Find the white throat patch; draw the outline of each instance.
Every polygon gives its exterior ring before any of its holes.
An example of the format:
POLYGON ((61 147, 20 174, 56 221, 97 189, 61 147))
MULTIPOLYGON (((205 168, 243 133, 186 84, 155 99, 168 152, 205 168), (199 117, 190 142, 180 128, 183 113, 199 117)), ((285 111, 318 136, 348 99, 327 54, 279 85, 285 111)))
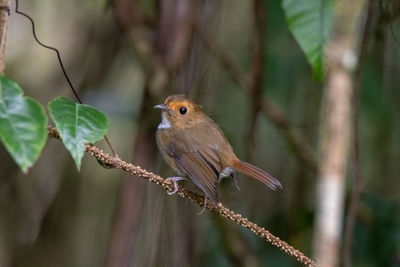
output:
POLYGON ((160 124, 158 125, 158 129, 167 129, 171 128, 171 127, 170 123, 166 117, 164 112, 163 111, 161 115, 162 119, 162 120, 160 124))

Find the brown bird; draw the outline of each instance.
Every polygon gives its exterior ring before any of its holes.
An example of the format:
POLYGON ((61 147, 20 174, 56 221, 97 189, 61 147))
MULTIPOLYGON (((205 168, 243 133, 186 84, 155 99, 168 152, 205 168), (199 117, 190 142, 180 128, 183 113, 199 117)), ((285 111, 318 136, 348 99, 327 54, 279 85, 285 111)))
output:
POLYGON ((221 178, 231 176, 233 177, 234 171, 240 172, 252 177, 265 184, 272 189, 282 188, 281 183, 266 172, 259 168, 241 160, 235 155, 231 146, 223 132, 217 124, 205 114, 201 106, 196 104, 191 100, 182 94, 168 96, 163 104, 154 107, 160 109, 162 121, 158 126, 156 137, 158 146, 162 154, 166 161, 180 177, 171 177, 167 179, 174 181, 174 191, 168 193, 173 195, 177 190, 177 181, 185 179, 184 177, 188 177, 205 193, 205 204, 208 198, 214 203, 218 203, 217 190, 217 185, 221 178))

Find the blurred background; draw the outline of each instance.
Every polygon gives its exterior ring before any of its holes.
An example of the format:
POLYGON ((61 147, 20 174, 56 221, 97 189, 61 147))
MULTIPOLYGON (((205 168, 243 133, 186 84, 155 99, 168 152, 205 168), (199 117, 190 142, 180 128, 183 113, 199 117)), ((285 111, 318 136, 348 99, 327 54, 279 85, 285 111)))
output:
MULTIPOLYGON (((306 58, 288 29, 281 1, 269 0, 242 1, 238 0, 70 0, 20 0, 20 9, 34 17, 38 36, 43 42, 59 49, 71 79, 85 102, 103 111, 110 119, 109 139, 120 157, 166 177, 174 175, 158 153, 155 141, 155 132, 161 116, 153 106, 162 102, 167 95, 184 92, 202 105, 207 112, 223 129, 238 156, 266 170, 281 181, 284 190, 274 192, 252 179, 239 175, 240 192, 236 189, 231 179, 225 179, 219 186, 220 202, 269 230, 311 257, 316 191, 319 130, 324 123, 321 114, 323 83, 315 79, 306 58)), ((80 173, 60 141, 48 140, 41 157, 27 175, 23 174, 0 144, 0 266, 121 266, 298 266, 294 259, 248 231, 209 212, 199 215, 200 207, 176 196, 169 196, 158 186, 120 171, 101 168, 94 159, 86 154, 80 173)), ((365 53, 361 61, 359 80, 354 82, 360 85, 359 139, 360 168, 363 185, 355 218, 351 259, 351 266, 400 266, 400 254, 400 8, 396 1, 381 0, 372 2, 365 53)), ((74 99, 53 52, 37 45, 32 37, 31 26, 26 19, 11 12, 8 41, 6 76, 20 83, 26 94, 37 99, 45 106, 54 97, 61 95, 74 99)), ((345 220, 351 195, 353 167, 350 155, 345 206, 345 220)), ((197 191, 189 182, 183 183, 197 191)), ((98 145, 108 150, 101 141, 98 145)))

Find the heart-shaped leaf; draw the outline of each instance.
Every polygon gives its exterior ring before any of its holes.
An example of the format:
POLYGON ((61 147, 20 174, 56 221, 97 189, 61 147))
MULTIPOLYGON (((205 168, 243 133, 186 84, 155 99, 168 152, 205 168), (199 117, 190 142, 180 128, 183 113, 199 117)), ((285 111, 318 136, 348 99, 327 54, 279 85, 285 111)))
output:
POLYGON ((44 146, 47 136, 46 125, 47 127, 47 118, 41 105, 35 100, 29 97, 23 97, 23 91, 17 83, 0 75, 0 139, 12 157, 24 172, 27 172, 28 168, 32 166, 39 156, 44 146))
POLYGON ((322 80, 324 73, 324 64, 323 60, 324 52, 324 46, 329 36, 331 29, 333 16, 332 5, 332 0, 283 0, 282 5, 285 12, 286 19, 289 29, 305 54, 308 61, 312 67, 315 78, 322 80))
POLYGON ((48 104, 50 115, 54 122, 64 144, 71 154, 79 171, 81 162, 85 148, 85 143, 93 143, 103 138, 108 128, 108 119, 104 114, 90 106, 76 103, 64 97, 57 97, 48 104))

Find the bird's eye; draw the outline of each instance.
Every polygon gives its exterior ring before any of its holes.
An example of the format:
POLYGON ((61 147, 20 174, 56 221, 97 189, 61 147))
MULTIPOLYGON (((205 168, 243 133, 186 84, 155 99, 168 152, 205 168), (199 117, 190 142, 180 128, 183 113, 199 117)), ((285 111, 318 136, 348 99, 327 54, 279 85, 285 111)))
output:
POLYGON ((185 114, 187 113, 187 108, 185 107, 180 107, 179 110, 180 114, 184 115, 185 114))

